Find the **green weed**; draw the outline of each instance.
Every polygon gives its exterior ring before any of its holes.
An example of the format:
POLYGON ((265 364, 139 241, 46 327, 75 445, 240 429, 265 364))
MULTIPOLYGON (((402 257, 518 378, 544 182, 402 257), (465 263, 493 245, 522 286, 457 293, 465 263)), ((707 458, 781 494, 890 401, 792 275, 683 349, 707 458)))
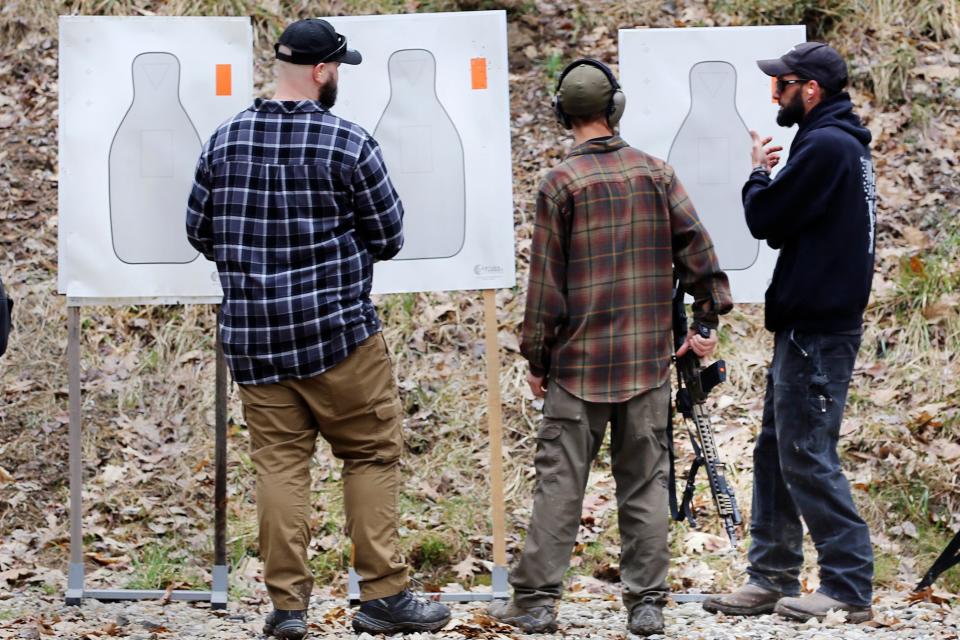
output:
POLYGON ((421 570, 444 568, 451 564, 455 559, 452 551, 454 546, 445 535, 431 532, 423 534, 414 544, 410 554, 411 565, 421 570))
POLYGON ((138 590, 146 590, 163 589, 172 584, 184 585, 188 588, 201 588, 204 584, 192 569, 185 566, 177 556, 182 550, 175 541, 150 543, 131 554, 131 575, 126 584, 126 588, 138 590))

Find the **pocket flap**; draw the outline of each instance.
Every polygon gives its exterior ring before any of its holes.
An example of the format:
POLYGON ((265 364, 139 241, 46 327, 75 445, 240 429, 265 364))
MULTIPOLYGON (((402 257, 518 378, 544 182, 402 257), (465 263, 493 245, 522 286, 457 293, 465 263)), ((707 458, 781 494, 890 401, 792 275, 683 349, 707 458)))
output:
POLYGON ((388 403, 382 404, 375 407, 375 413, 378 419, 385 421, 395 417, 400 413, 399 401, 391 401, 388 403))
POLYGON ((545 423, 538 429, 537 438, 543 440, 553 440, 557 438, 561 435, 563 429, 562 425, 558 424, 545 423))

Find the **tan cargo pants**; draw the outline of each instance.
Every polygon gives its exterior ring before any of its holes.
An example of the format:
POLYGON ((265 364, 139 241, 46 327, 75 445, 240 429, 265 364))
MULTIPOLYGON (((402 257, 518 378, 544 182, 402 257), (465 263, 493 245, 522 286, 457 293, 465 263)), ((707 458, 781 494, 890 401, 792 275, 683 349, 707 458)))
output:
POLYGON ((407 586, 407 566, 398 559, 397 542, 399 485, 399 459, 402 451, 401 408, 387 347, 380 333, 361 343, 344 361, 314 378, 259 385, 240 385, 240 394, 251 439, 251 456, 257 472, 257 498, 260 549, 267 589, 276 609, 307 609, 314 579, 307 564, 307 549, 311 536, 310 464, 318 433, 328 442, 334 455, 343 461, 343 489, 347 531, 355 550, 355 567, 361 579, 361 600, 370 600, 399 593, 407 586))
POLYGON ((668 533, 669 522, 667 489, 668 459, 666 432, 670 394, 670 382, 621 403, 594 403, 580 400, 552 381, 548 387, 534 461, 537 473, 532 515, 523 552, 510 577, 515 600, 522 608, 552 604, 561 597, 563 577, 568 567, 580 524, 582 505, 590 467, 602 444, 607 424, 611 424, 611 457, 616 489, 621 547, 620 566, 624 603, 629 611, 646 595, 663 601, 667 591, 666 578, 669 564, 668 533))

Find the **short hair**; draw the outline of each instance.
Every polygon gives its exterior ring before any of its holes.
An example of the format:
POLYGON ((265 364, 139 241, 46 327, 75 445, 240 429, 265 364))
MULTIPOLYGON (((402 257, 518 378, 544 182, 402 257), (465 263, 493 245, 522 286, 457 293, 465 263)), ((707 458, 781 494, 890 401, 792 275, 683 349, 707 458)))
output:
POLYGON ((839 88, 831 88, 823 85, 818 82, 818 86, 820 87, 821 95, 822 99, 828 99, 833 97, 837 95, 842 91, 843 91, 843 87, 839 88))
POLYGON ((606 110, 602 110, 591 114, 581 115, 567 115, 572 126, 581 127, 596 123, 601 123, 609 127, 609 123, 606 110))

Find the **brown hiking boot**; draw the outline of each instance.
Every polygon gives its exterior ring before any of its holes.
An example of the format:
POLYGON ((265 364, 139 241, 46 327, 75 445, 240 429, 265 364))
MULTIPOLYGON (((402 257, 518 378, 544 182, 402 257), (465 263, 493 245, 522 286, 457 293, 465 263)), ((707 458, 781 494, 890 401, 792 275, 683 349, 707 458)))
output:
POLYGON ((846 622, 851 623, 862 623, 872 619, 872 608, 868 606, 860 606, 850 605, 834 599, 818 591, 801 597, 787 597, 780 599, 775 608, 775 612, 784 617, 800 621, 806 621, 812 618, 816 618, 822 621, 830 610, 834 610, 846 612, 846 622))
POLYGON ((487 611, 488 615, 503 623, 517 628, 526 633, 554 633, 557 629, 557 620, 554 605, 548 605, 523 608, 511 600, 495 600, 489 606, 487 611))
POLYGON ((729 594, 714 596, 703 601, 702 606, 706 611, 713 613, 721 612, 728 615, 747 616, 759 615, 772 613, 778 600, 783 597, 782 593, 748 583, 729 594))

